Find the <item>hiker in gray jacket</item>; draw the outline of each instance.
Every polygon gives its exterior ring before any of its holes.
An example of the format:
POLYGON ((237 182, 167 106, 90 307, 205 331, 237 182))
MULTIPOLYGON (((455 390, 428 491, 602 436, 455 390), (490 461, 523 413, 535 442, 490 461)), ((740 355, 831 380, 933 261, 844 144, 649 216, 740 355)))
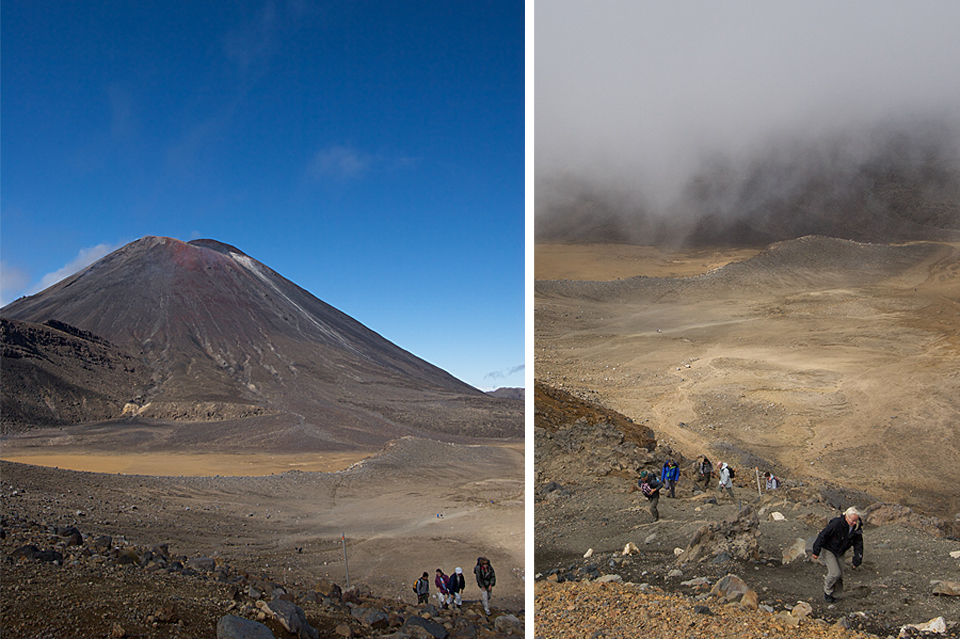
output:
POLYGON ((423 572, 422 576, 415 582, 414 590, 418 598, 418 604, 423 604, 428 602, 429 598, 429 578, 427 572, 423 572))

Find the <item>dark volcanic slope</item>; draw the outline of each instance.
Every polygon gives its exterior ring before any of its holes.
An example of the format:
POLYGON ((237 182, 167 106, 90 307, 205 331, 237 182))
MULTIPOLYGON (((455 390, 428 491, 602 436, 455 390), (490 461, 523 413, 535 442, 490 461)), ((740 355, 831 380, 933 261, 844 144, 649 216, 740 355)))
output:
POLYGON ((576 281, 538 281, 535 285, 536 294, 579 297, 599 301, 630 299, 646 299, 652 301, 662 301, 674 298, 709 299, 719 296, 726 297, 740 288, 754 293, 769 292, 780 294, 787 290, 812 288, 819 289, 840 286, 865 286, 898 275, 945 249, 941 243, 923 242, 894 245, 870 244, 819 236, 808 236, 793 240, 775 243, 751 259, 731 263, 714 271, 688 278, 667 278, 639 276, 622 280, 598 282, 576 281))
POLYGON ((185 243, 171 238, 147 237, 130 244, 37 295, 18 300, 3 309, 4 317, 33 322, 55 319, 88 331, 142 357, 152 377, 134 398, 140 416, 167 419, 223 419, 269 412, 271 424, 317 427, 329 445, 374 444, 415 429, 461 435, 512 436, 522 433, 521 413, 410 354, 233 247, 209 239, 185 243))
POLYGON ((117 406, 123 406, 149 379, 146 369, 139 360, 101 338, 57 322, 41 325, 14 320, 0 319, 0 340, 2 344, 2 365, 0 369, 0 390, 5 430, 16 430, 27 424, 54 425, 92 419, 106 419, 116 416, 117 406))

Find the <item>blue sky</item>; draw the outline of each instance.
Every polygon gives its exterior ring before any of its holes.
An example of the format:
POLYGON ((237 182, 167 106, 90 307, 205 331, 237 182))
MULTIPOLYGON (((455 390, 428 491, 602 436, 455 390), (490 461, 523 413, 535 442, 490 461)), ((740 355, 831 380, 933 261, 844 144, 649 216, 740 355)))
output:
POLYGON ((479 388, 524 386, 524 4, 520 2, 324 2, 248 2, 2 3, 2 208, 0 212, 1 304, 38 291, 126 243, 147 235, 215 239, 233 245, 405 349, 479 388))

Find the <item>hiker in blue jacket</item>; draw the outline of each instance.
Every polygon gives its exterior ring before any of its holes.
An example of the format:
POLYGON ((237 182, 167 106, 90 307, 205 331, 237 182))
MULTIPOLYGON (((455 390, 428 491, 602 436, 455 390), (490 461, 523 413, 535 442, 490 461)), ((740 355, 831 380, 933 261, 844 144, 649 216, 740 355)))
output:
POLYGON ((823 564, 827 566, 828 571, 824 579, 824 600, 829 603, 838 601, 834 595, 835 587, 842 578, 840 560, 845 552, 853 546, 854 552, 852 564, 855 569, 862 563, 863 555, 862 514, 856 507, 850 506, 842 516, 834 518, 827 525, 818 535, 812 547, 812 556, 814 560, 820 559, 823 564))
POLYGON ((677 483, 678 483, 680 470, 678 465, 674 459, 668 459, 664 464, 661 474, 661 480, 665 486, 667 486, 669 490, 669 498, 675 498, 675 488, 677 483))

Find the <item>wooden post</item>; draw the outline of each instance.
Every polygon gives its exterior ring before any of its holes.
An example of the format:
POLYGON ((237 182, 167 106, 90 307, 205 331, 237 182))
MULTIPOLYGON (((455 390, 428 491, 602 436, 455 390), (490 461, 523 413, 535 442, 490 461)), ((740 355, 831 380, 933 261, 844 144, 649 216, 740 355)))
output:
POLYGON ((759 497, 762 498, 761 482, 760 481, 759 469, 755 468, 756 477, 759 497))
POLYGON ((345 539, 345 533, 342 533, 341 537, 344 559, 346 577, 346 581, 347 589, 351 588, 350 587, 349 570, 348 568, 347 557, 345 539))

